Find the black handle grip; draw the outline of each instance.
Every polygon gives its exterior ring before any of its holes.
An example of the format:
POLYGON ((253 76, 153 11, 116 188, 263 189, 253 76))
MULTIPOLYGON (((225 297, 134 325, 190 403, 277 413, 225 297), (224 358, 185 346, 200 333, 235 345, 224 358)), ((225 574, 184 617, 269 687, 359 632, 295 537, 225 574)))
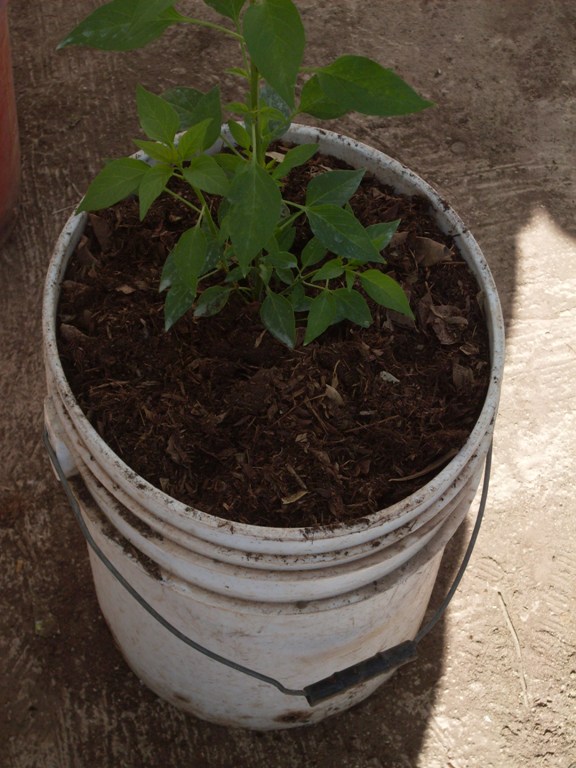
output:
POLYGON ((326 678, 303 688, 309 705, 313 706, 322 701, 357 685, 412 661, 417 658, 417 644, 413 641, 405 641, 368 659, 338 672, 326 678))

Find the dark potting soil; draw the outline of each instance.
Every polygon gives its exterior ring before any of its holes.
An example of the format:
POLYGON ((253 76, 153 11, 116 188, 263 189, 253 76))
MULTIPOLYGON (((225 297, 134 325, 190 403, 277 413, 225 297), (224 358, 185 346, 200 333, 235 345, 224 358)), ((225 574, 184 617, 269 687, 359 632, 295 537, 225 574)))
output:
MULTIPOLYGON (((423 199, 402 197, 367 175, 350 203, 364 225, 401 218, 397 234, 385 253, 388 272, 404 286, 416 318, 415 322, 368 301, 375 321, 367 330, 344 321, 310 344, 290 350, 262 331, 257 305, 234 300, 216 317, 197 319, 187 314, 168 332, 164 332, 163 295, 158 293, 159 277, 166 257, 182 231, 195 223, 189 209, 167 196, 156 201, 143 223, 139 221, 137 200, 128 200, 92 216, 69 265, 59 304, 59 346, 64 369, 79 404, 102 437, 133 470, 178 500, 230 521, 282 527, 329 525, 352 521, 398 501, 428 482, 457 452, 470 433, 484 402, 489 374, 488 339, 475 281, 452 240, 438 230, 423 199)), ((345 165, 324 156, 291 173, 284 190, 285 197, 301 202, 310 173, 345 165)), ((294 249, 309 235, 302 227, 294 249)))

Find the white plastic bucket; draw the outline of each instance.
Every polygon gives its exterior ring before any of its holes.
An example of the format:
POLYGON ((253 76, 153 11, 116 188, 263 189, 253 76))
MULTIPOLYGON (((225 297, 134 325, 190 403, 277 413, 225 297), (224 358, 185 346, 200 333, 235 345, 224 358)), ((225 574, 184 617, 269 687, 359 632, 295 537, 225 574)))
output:
POLYGON ((152 690, 179 707, 214 722, 258 729, 282 728, 319 721, 362 700, 392 674, 388 671, 366 680, 354 670, 347 678, 361 680, 311 706, 302 689, 415 637, 426 610, 444 548, 467 513, 478 486, 497 411, 504 356, 504 328, 495 286, 479 247, 457 216, 429 185, 399 163, 367 146, 323 130, 294 125, 285 138, 296 143, 319 143, 321 151, 368 170, 400 192, 427 196, 440 227, 454 236, 482 291, 492 354, 491 378, 485 405, 466 444, 449 465, 420 490, 398 503, 349 525, 328 528, 278 529, 232 523, 177 502, 137 475, 110 450, 83 415, 68 386, 58 357, 55 322, 60 287, 68 260, 84 230, 85 216, 72 216, 60 236, 48 271, 44 299, 44 340, 48 393, 45 406, 46 427, 62 477, 70 477, 69 492, 91 543, 90 556, 99 603, 119 647, 133 670, 152 690))

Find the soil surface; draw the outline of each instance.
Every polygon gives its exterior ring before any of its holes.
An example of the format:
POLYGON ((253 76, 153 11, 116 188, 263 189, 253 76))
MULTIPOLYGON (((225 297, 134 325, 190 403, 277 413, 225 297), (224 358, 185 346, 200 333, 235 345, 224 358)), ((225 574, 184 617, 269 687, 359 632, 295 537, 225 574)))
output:
MULTIPOLYGON (((362 705, 317 726, 264 735, 217 727, 184 715, 149 692, 125 665, 100 614, 94 592, 86 548, 62 489, 51 472, 41 438, 45 389, 40 314, 45 269, 57 235, 104 159, 131 153, 130 137, 139 135, 133 100, 137 82, 156 93, 181 84, 208 90, 236 52, 207 29, 190 35, 177 29, 143 52, 117 54, 54 48, 65 33, 100 2, 95 0, 10 0, 9 12, 23 164, 20 217, 11 239, 0 248, 0 393, 0 768, 163 768, 168 765, 207 768, 568 768, 576 762, 576 505, 574 497, 576 269, 574 130, 576 123, 574 48, 576 10, 573 0, 386 0, 299 0, 309 40, 308 63, 324 64, 344 52, 371 56, 396 70, 437 107, 414 116, 392 120, 347 116, 333 128, 395 156, 441 190, 478 239, 496 279, 508 328, 507 367, 496 431, 489 505, 474 555, 444 621, 421 643, 418 660, 406 666, 362 705)), ((439 605, 467 540, 464 526, 449 546, 431 604, 439 605)), ((177 6, 192 15, 205 12, 199 0, 185 0, 177 6)), ((225 76, 226 97, 233 98, 234 78, 225 76)))
MULTIPOLYGON (((163 296, 157 292, 164 260, 180 234, 194 223, 185 205, 163 195, 141 224, 138 217, 138 200, 132 199, 92 216, 66 273, 59 310, 60 349, 68 379, 82 408, 107 443, 134 471, 182 502, 229 520, 266 526, 301 527, 349 522, 390 505, 421 487, 454 456, 465 441, 483 405, 489 373, 488 342, 476 282, 452 242, 437 229, 424 199, 401 197, 367 175, 349 203, 364 226, 400 220, 399 228, 385 253, 387 273, 401 283, 409 297, 415 320, 380 307, 366 295, 374 321, 368 329, 342 321, 313 343, 290 350, 263 331, 256 302, 247 303, 236 294, 216 317, 194 319, 190 312, 167 333, 163 328, 163 296)), ((309 177, 345 165, 321 156, 291 173, 283 188, 284 198, 302 204, 309 177)), ((301 225, 293 249, 296 255, 311 236, 306 224, 301 225)))

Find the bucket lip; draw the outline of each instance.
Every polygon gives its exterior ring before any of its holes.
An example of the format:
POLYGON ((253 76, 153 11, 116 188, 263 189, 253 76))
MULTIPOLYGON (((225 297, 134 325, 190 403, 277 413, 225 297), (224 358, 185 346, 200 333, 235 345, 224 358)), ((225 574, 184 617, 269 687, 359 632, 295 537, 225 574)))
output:
POLYGON ((343 135, 321 128, 293 124, 284 136, 286 140, 325 144, 326 152, 334 145, 346 147, 400 176, 419 193, 427 197, 433 207, 450 221, 454 236, 469 257, 469 266, 473 268, 485 298, 486 317, 491 347, 491 372, 487 394, 477 421, 465 444, 445 468, 419 489, 392 505, 348 523, 319 526, 282 528, 233 522, 190 506, 166 494, 130 468, 103 440, 81 410, 69 386, 60 361, 56 336, 56 310, 66 261, 84 229, 87 213, 73 213, 66 222, 57 241, 48 267, 43 294, 42 321, 45 361, 60 396, 89 450, 104 463, 115 465, 130 488, 137 483, 140 495, 147 495, 153 505, 160 504, 212 531, 227 529, 237 537, 265 540, 299 541, 338 538, 394 522, 393 529, 417 517, 422 507, 442 496, 478 450, 486 433, 492 431, 497 412, 504 365, 504 323, 496 286, 488 265, 478 244, 457 214, 435 189, 410 169, 381 151, 343 135))

